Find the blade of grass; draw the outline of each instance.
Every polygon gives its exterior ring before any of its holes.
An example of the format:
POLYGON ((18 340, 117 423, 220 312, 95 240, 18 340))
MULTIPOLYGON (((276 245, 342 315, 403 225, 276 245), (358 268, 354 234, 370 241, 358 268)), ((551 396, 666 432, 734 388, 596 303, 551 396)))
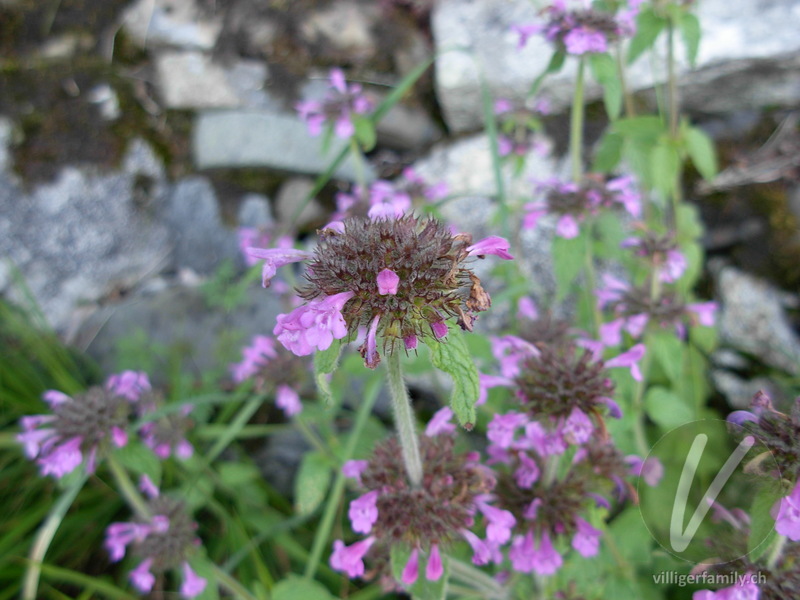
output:
POLYGON ((51 565, 42 565, 42 573, 52 580, 79 585, 87 589, 103 595, 108 598, 123 600, 137 600, 138 597, 127 592, 110 583, 79 572, 51 565))

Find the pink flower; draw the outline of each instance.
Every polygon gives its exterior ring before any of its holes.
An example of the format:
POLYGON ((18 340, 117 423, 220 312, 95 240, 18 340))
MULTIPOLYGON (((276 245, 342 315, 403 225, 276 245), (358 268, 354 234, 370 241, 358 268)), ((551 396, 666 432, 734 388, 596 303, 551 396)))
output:
POLYGON ((180 589, 181 595, 185 598, 190 599, 195 597, 202 593, 205 589, 207 584, 207 580, 199 576, 192 570, 188 562, 184 562, 182 566, 184 580, 180 589))
POLYGON ((658 458, 651 456, 644 460, 635 455, 630 455, 625 458, 626 463, 630 466, 630 471, 632 475, 641 477, 649 487, 655 487, 659 482, 663 476, 664 472, 664 468, 658 458))
POLYGON ((436 544, 432 544, 430 553, 426 569, 426 578, 431 581, 436 581, 440 579, 444 571, 441 557, 438 545, 436 544))
POLYGON ((377 314, 373 319, 367 332, 367 335, 364 347, 361 350, 365 360, 365 364, 368 368, 373 369, 377 367, 380 362, 380 357, 377 351, 377 330, 380 320, 381 315, 377 314))
POLYGON ((493 443, 502 448, 508 449, 513 445, 516 431, 528 423, 528 416, 522 413, 510 412, 505 414, 496 414, 488 425, 487 432, 487 438, 493 443))
POLYGON ((277 269, 288 264, 310 259, 313 255, 309 252, 292 248, 273 248, 269 249, 255 248, 250 247, 245 250, 246 254, 255 259, 262 259, 265 261, 262 269, 262 286, 265 288, 269 287, 271 279, 276 275, 277 269))
POLYGON ((511 528, 516 524, 516 520, 513 515, 509 511, 497 508, 486 503, 478 501, 477 506, 489 523, 486 532, 488 541, 503 544, 507 542, 511 537, 511 528))
POLYGON ((490 236, 470 246, 466 250, 469 255, 482 257, 488 254, 493 254, 505 260, 511 260, 514 258, 508 252, 510 245, 508 241, 501 237, 497 236, 490 236))
POLYGON ((409 558, 401 574, 401 581, 407 585, 411 585, 415 583, 418 577, 419 567, 419 550, 415 547, 411 553, 409 558))
POLYGON ((361 475, 368 466, 368 460, 349 460, 342 465, 342 474, 346 477, 354 479, 361 484, 361 475))
POLYGON ((602 532, 594 527, 582 518, 578 517, 576 521, 577 530, 572 540, 572 547, 584 557, 590 557, 597 554, 599 546, 599 542, 602 532))
POLYGON ((491 558, 491 551, 488 545, 475 534, 467 529, 462 529, 460 532, 471 547, 473 551, 473 556, 472 560, 475 565, 487 565, 491 558))
POLYGON ((643 358, 645 352, 645 348, 644 344, 637 344, 626 352, 616 357, 605 362, 606 368, 625 367, 630 368, 631 376, 637 381, 642 381, 642 375, 637 363, 643 358))
POLYGON ((330 558, 330 566, 337 571, 345 572, 350 577, 358 577, 364 574, 365 570, 363 558, 375 541, 375 536, 371 536, 348 547, 340 540, 334 540, 334 550, 330 558))
POLYGON ((702 326, 713 327, 715 319, 715 314, 718 308, 717 302, 705 302, 703 303, 695 303, 689 304, 685 307, 697 316, 698 321, 702 326))
POLYGON ((147 496, 152 499, 158 497, 160 493, 158 488, 153 482, 147 475, 141 475, 139 482, 139 489, 147 496))
POLYGON ((528 456, 524 451, 519 454, 520 465, 515 472, 514 476, 518 486, 524 489, 531 489, 535 483, 539 478, 540 474, 540 470, 538 465, 535 460, 528 456))
POLYGON ((452 433, 457 428, 451 421, 454 415, 453 411, 448 407, 443 407, 434 414, 426 427, 425 434, 429 437, 433 437, 442 433, 452 433))
POLYGON ((438 321, 430 324, 433 333, 436 339, 440 339, 446 336, 448 332, 448 328, 447 324, 443 321, 438 321))
POLYGON ((277 320, 273 333, 286 348, 298 356, 310 355, 315 349, 322 350, 329 348, 334 339, 341 339, 347 335, 347 327, 341 312, 345 304, 354 296, 354 292, 343 292, 320 299, 316 299, 305 305, 299 307, 290 313, 278 315, 277 320))
POLYGON ((144 594, 150 592, 155 582, 155 576, 149 571, 153 561, 153 558, 148 558, 140 564, 137 568, 130 572, 129 577, 135 588, 144 594))
POLYGON ((151 386, 147 374, 143 372, 137 372, 128 370, 110 376, 106 383, 106 388, 114 394, 124 397, 132 402, 136 402, 143 393, 151 390, 151 386))
POLYGON ((517 311, 518 317, 523 317, 529 320, 534 321, 538 319, 539 317, 538 309, 534 300, 527 296, 523 296, 518 300, 517 311))
POLYGON ((783 535, 793 541, 800 541, 800 482, 798 482, 789 496, 787 496, 781 499, 779 509, 775 523, 775 530, 781 535, 783 535))
POLYGON ((281 384, 276 389, 276 394, 275 405, 282 409, 285 415, 290 418, 302 411, 302 405, 298 393, 286 384, 281 384))
POLYGON ((745 575, 742 581, 732 586, 714 592, 707 590, 694 591, 693 600, 758 600, 760 596, 760 589, 753 580, 752 575, 745 575))
POLYGON ((382 270, 377 277, 377 283, 380 296, 381 295, 396 295, 398 291, 398 286, 400 279, 398 275, 392 270, 387 268, 382 270))
POLYGON ((594 425, 590 418, 582 411, 578 408, 574 407, 565 422, 562 429, 562 434, 565 440, 573 444, 580 445, 585 443, 589 440, 594 429, 594 425))
POLYGON ((379 494, 378 490, 373 490, 352 501, 351 502, 348 514, 354 531, 365 534, 370 532, 378 517, 377 501, 379 494))

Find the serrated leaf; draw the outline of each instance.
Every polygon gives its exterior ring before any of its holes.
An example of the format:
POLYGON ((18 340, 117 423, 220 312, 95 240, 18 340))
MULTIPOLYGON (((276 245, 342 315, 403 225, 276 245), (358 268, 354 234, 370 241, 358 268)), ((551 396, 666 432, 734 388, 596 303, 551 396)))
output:
POLYGON ((621 160, 624 141, 623 136, 617 132, 607 131, 601 139, 596 152, 592 169, 596 172, 608 173, 614 170, 621 160))
POLYGON ((471 429, 476 420, 476 413, 475 404, 480 393, 479 375, 460 330, 452 327, 444 340, 430 340, 426 342, 430 351, 431 361, 437 368, 449 374, 453 380, 453 391, 450 401, 450 406, 464 428, 471 429))
POLYGON ((657 386, 649 389, 644 400, 644 405, 645 411, 649 418, 664 429, 668 430, 693 420, 694 416, 694 411, 675 393, 664 387, 657 386))
POLYGON ((160 459, 148 448, 138 442, 132 442, 119 449, 115 450, 115 456, 124 467, 140 475, 147 475, 157 486, 161 479, 162 469, 160 459))
POLYGON ((657 145, 651 150, 649 165, 653 187, 667 197, 674 190, 680 170, 681 164, 680 157, 677 151, 669 143, 664 142, 657 145))
POLYGON ((316 352, 314 356, 314 377, 320 398, 326 405, 331 405, 333 401, 327 375, 333 372, 337 367, 342 347, 342 340, 334 340, 330 347, 323 351, 316 352))
POLYGON ((655 142, 666 131, 665 124, 659 116, 642 116, 619 119, 613 123, 612 131, 630 139, 655 142))
POLYGON ((650 334, 647 340, 647 347, 653 354, 673 385, 679 384, 683 379, 683 360, 684 346, 680 339, 670 332, 663 330, 650 334))
POLYGON ((681 203, 676 214, 676 221, 677 237, 679 241, 693 241, 699 239, 703 234, 703 226, 699 215, 699 211, 696 206, 686 203, 681 203))
POLYGON ((754 499, 749 514, 751 519, 750 526, 750 533, 747 546, 750 560, 755 561, 766 552, 776 537, 777 533, 774 529, 775 521, 771 515, 771 509, 781 498, 788 494, 790 490, 785 490, 777 481, 763 482, 754 499))
POLYGON ((569 239, 558 236, 555 237, 552 244, 553 268, 557 286, 556 303, 564 299, 569 292, 572 284, 575 279, 582 270, 585 260, 586 249, 585 234, 569 239))
POLYGON ((686 149, 692 161, 692 163, 704 179, 711 181, 716 177, 717 171, 717 163, 715 145, 705 132, 698 128, 692 127, 687 130, 685 136, 686 149))
POLYGON ((332 471, 327 457, 318 452, 308 452, 303 458, 296 476, 294 488, 295 496, 295 508, 297 513, 301 515, 307 515, 312 513, 318 508, 325 498, 331 479, 332 471))
POLYGON ((691 66, 696 66, 696 62, 701 36, 701 28, 699 20, 696 15, 686 12, 681 17, 678 23, 686 49, 687 57, 691 66))
POLYGON ((272 589, 271 596, 272 600, 332 600, 333 596, 326 588, 316 581, 310 580, 295 576, 291 576, 279 582, 272 589))
POLYGON ((356 138, 365 152, 371 151, 376 146, 376 129, 371 120, 364 117, 355 117, 353 120, 356 138))
POLYGON ((667 25, 667 20, 655 13, 651 8, 645 8, 638 13, 637 19, 636 32, 629 45, 627 58, 628 64, 635 62, 646 50, 652 47, 655 41, 661 32, 667 25))

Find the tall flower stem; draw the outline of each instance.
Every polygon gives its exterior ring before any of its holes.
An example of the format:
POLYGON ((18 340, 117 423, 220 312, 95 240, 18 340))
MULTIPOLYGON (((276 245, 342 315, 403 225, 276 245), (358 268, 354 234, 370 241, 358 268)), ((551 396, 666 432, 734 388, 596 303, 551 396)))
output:
POLYGON ((125 469, 112 454, 107 457, 107 463, 112 474, 118 486, 118 490, 134 511, 139 518, 146 519, 150 519, 152 515, 144 499, 137 490, 136 487, 125 469))
POLYGON ((570 154, 572 174, 572 178, 575 183, 579 183, 582 177, 583 170, 582 165, 583 127, 584 117, 584 81, 585 63, 583 57, 578 57, 578 70, 576 78, 571 114, 570 131, 570 154))
POLYGON ((390 391, 395 418, 395 423, 402 450, 403 458, 410 483, 418 488, 422 482, 423 470, 416 429, 416 424, 408 392, 403 379, 400 352, 390 352, 387 361, 390 391))

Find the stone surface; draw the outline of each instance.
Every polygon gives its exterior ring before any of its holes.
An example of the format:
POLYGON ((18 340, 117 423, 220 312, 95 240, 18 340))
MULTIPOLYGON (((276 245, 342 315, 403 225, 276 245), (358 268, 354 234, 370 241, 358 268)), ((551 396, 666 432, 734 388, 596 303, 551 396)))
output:
POLYGON ((222 222, 215 192, 211 184, 205 177, 191 176, 177 182, 166 201, 162 214, 164 222, 170 230, 173 243, 172 262, 179 269, 188 268, 201 275, 211 275, 225 259, 235 260, 238 256, 238 240, 235 230, 225 227, 222 222))
POLYGON ((402 150, 414 150, 432 143, 442 137, 442 132, 429 115, 424 110, 399 104, 395 104, 387 113, 377 125, 377 135, 379 144, 402 150))
POLYGON ((10 169, 12 165, 12 159, 10 146, 13 140, 13 122, 6 117, 0 116, 0 173, 4 172, 10 169))
POLYGON ((269 199, 265 196, 259 194, 251 193, 243 197, 237 216, 238 220, 238 225, 242 227, 260 227, 269 225, 273 223, 272 213, 269 199))
POLYGON ((751 355, 766 365, 794 374, 800 373, 800 339, 791 327, 785 311, 786 295, 762 280, 731 267, 716 266, 711 270, 716 280, 717 295, 720 301, 719 327, 721 343, 751 355))
MULTIPOLYGON (((64 168, 53 182, 37 187, 28 195, 11 179, 0 175, 0 255, 8 257, 24 276, 26 282, 51 324, 58 329, 66 328, 73 309, 81 303, 93 302, 121 287, 131 287, 151 272, 156 272, 169 262, 169 236, 167 228, 148 211, 137 208, 133 201, 135 176, 125 173, 103 174, 85 173, 74 168, 64 168)), ((20 290, 8 290, 13 298, 20 290)))
POLYGON ((213 48, 222 28, 222 18, 202 14, 194 0, 139 0, 128 7, 124 12, 121 20, 126 32, 142 47, 163 45, 189 49, 209 50, 213 48))
POLYGON ((345 52, 352 58, 356 60, 363 60, 375 53, 375 40, 373 36, 373 27, 375 22, 380 15, 380 7, 346 0, 336 2, 326 3, 321 10, 310 12, 300 26, 300 35, 308 43, 316 44, 325 42, 337 50, 345 52))
POLYGON ((235 107, 240 105, 239 99, 228 81, 225 68, 221 65, 212 62, 211 57, 201 52, 192 51, 169 52, 165 51, 158 54, 155 61, 161 96, 167 108, 177 109, 235 107))
POLYGON ((142 291, 132 298, 103 306, 84 323, 77 341, 100 365, 104 372, 111 372, 124 366, 117 363, 118 357, 115 351, 122 340, 140 337, 153 347, 185 348, 185 364, 200 374, 206 371, 221 371, 222 376, 227 375, 227 361, 241 360, 240 349, 255 333, 268 334, 275 322, 277 314, 284 311, 275 295, 267 293, 256 285, 247 291, 243 303, 229 312, 209 304, 200 289, 161 281, 160 286, 150 286, 151 292, 142 291))
MULTIPOLYGON (((347 143, 343 140, 333 138, 327 153, 322 153, 322 138, 309 136, 305 123, 295 116, 264 110, 219 110, 199 113, 193 132, 193 153, 196 166, 201 169, 219 167, 265 167, 281 171, 314 175, 323 172, 347 143)), ((342 179, 356 180, 356 171, 352 160, 348 158, 335 172, 335 176, 342 179)), ((368 179, 375 178, 369 166, 366 172, 368 179)))
MULTIPOLYGON (((282 223, 287 223, 293 220, 295 212, 314 187, 313 179, 295 177, 289 179, 281 186, 276 199, 276 213, 278 220, 282 223)), ((296 226, 301 229, 309 225, 324 226, 328 211, 324 210, 315 197, 304 208, 296 220, 296 226)))
MULTIPOLYGON (((734 11, 727 0, 705 0, 699 4, 698 15, 703 30, 696 71, 687 76, 687 62, 681 59, 679 71, 682 75, 682 101, 687 108, 705 111, 723 111, 769 105, 794 105, 800 96, 800 42, 794 24, 800 16, 800 5, 790 0, 777 0, 741 3, 734 11)), ((524 49, 517 50, 518 36, 510 31, 511 25, 535 22, 537 8, 527 0, 442 0, 435 5, 432 17, 432 27, 439 55, 436 64, 437 93, 448 125, 457 132, 480 128, 482 121, 480 82, 483 76, 493 97, 524 98, 532 82, 545 69, 552 53, 551 47, 539 36, 532 37, 524 49)), ((546 78, 541 89, 557 109, 569 105, 576 61, 570 59, 560 73, 546 78)), ((665 69, 654 69, 648 56, 643 56, 632 67, 627 79, 632 90, 650 88, 655 81, 663 81, 665 69)), ((600 89, 589 84, 586 96, 597 97, 600 89)))
MULTIPOLYGON (((496 209, 491 198, 496 192, 488 137, 482 134, 434 147, 429 156, 414 165, 415 169, 432 184, 443 180, 448 186, 449 193, 460 196, 446 203, 441 210, 445 219, 461 231, 471 233, 476 240, 489 235, 502 235, 501 226, 492 224, 496 209)), ((550 249, 555 223, 544 217, 535 229, 522 231, 519 240, 519 245, 511 250, 521 268, 528 276, 535 295, 542 299, 550 296, 555 290, 550 249)), ((551 160, 531 151, 527 158, 525 171, 520 177, 512 179, 505 168, 504 186, 508 198, 530 198, 532 191, 531 179, 543 179, 558 174, 560 167, 551 160)), ((476 272, 483 279, 491 268, 494 261, 476 261, 476 272)), ((488 278, 484 285, 490 294, 500 292, 500 282, 488 278)), ((481 317, 481 326, 486 326, 500 316, 494 309, 481 317)), ((516 229, 519 224, 509 224, 516 229)))
POLYGON ((782 395, 778 387, 769 379, 761 377, 749 380, 740 377, 728 371, 716 369, 711 371, 711 377, 715 386, 726 398, 730 407, 734 409, 750 409, 753 396, 759 391, 764 391, 775 401, 782 395))

